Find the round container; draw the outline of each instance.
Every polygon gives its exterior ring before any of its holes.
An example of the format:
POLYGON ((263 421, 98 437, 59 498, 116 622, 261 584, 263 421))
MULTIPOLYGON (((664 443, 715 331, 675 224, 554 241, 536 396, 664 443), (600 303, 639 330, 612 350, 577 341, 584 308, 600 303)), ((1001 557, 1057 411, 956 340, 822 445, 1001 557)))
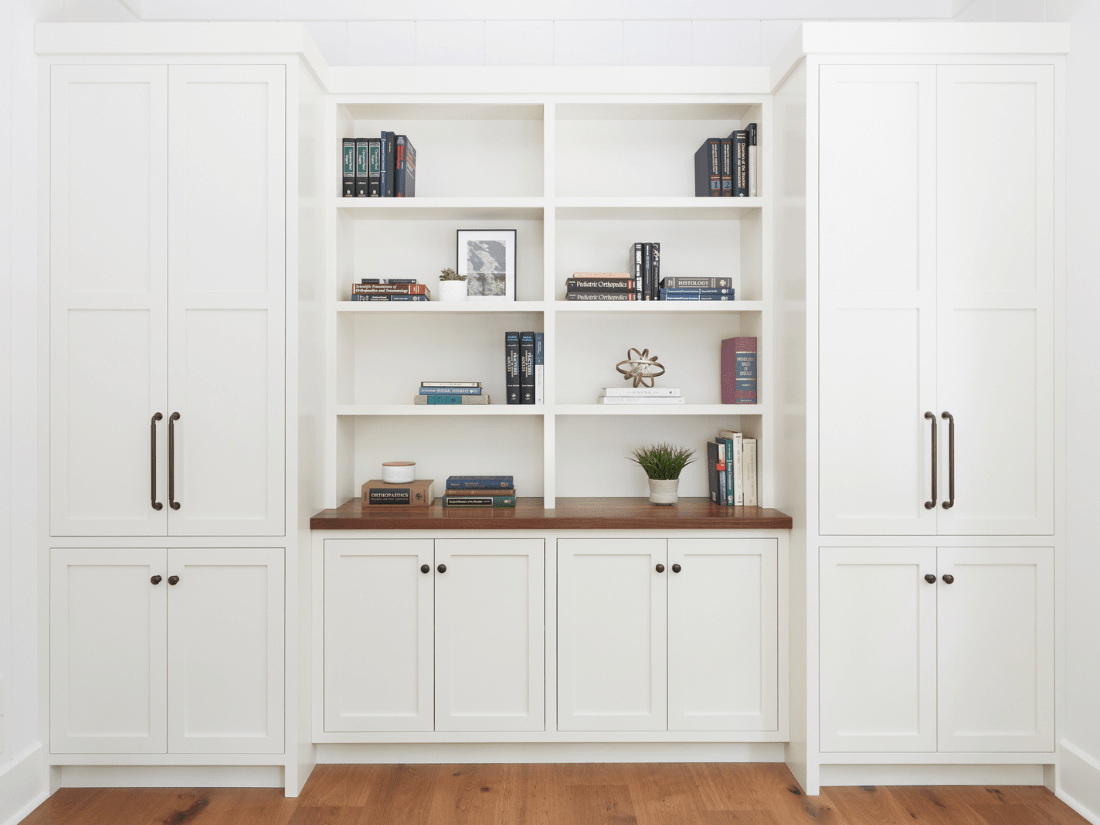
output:
POLYGON ((400 461, 398 462, 386 462, 382 464, 382 480, 387 483, 404 483, 413 482, 415 475, 415 462, 400 461))

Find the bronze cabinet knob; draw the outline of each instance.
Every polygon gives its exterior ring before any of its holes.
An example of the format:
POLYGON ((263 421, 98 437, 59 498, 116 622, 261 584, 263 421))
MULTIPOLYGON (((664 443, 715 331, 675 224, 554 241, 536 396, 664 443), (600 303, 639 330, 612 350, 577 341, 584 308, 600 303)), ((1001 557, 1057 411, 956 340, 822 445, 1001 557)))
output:
POLYGON ((442 574, 446 572, 447 568, 445 564, 439 564, 437 568, 438 572, 442 574))
POLYGON ((153 575, 150 580, 153 585, 157 585, 161 582, 162 578, 160 575, 153 575))
POLYGON ((929 573, 924 576, 924 578, 927 583, 934 584, 936 580, 936 575, 929 573))
POLYGON ((952 574, 946 574, 942 576, 943 581, 947 584, 953 583, 955 579, 952 574))
POLYGON ((660 563, 659 562, 656 566, 656 572, 661 573, 663 573, 665 569, 664 565, 660 563))
POLYGON ((425 564, 421 566, 420 571, 424 574, 426 574, 430 572, 430 566, 427 564, 425 564))
POLYGON ((680 564, 673 564, 672 567, 672 572, 677 573, 681 572, 682 568, 680 564))
POLYGON ((174 586, 180 581, 179 576, 173 575, 168 578, 168 584, 174 586))

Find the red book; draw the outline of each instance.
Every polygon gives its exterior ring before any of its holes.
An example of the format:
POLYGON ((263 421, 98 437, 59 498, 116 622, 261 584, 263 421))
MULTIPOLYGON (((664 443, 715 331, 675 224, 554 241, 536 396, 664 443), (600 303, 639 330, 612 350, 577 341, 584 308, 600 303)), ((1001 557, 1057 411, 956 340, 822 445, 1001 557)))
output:
POLYGON ((753 337, 736 337, 722 340, 721 349, 721 403, 726 404, 757 404, 757 339, 753 337))

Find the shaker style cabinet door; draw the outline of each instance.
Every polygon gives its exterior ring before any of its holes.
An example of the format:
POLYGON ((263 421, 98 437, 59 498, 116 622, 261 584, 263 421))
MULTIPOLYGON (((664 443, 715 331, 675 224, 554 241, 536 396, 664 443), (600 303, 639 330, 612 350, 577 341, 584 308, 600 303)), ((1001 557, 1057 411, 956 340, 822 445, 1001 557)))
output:
POLYGON ((166 626, 167 577, 165 549, 56 549, 50 549, 50 748, 52 753, 165 753, 167 749, 166 696, 167 689, 166 626))
POLYGON ((1053 533, 1054 485, 1054 369, 1053 341, 1054 225, 1054 78, 1052 66, 939 66, 938 71, 937 155, 938 225, 938 325, 937 394, 940 410, 954 417, 954 455, 951 461, 948 432, 941 421, 941 497, 949 501, 952 472, 955 497, 950 508, 937 507, 940 535, 1031 535, 1053 533))
POLYGON ((332 539, 324 541, 324 725, 326 731, 432 731, 434 726, 433 683, 434 572, 432 539, 332 539))
POLYGON ((167 419, 166 279, 167 169, 167 67, 132 65, 128 66, 53 66, 50 84, 50 420, 49 431, 50 479, 49 519, 51 535, 164 536, 167 529, 167 469, 163 460, 156 464, 156 449, 163 449, 167 419))
POLYGON ((173 416, 175 501, 180 505, 168 514, 171 535, 283 535, 285 528, 285 71, 282 66, 234 66, 173 66, 169 68, 168 289, 168 415, 173 416))
POLYGON ((668 730, 778 730, 778 557, 776 539, 668 539, 668 730))
POLYGON ((439 539, 435 541, 435 589, 436 611, 435 652, 435 729, 439 731, 544 731, 544 618, 543 601, 544 539, 506 539, 439 539))
POLYGON ((937 510, 924 505, 932 500, 931 429, 937 422, 924 419, 925 411, 937 415, 935 384, 935 244, 936 240, 935 111, 935 66, 834 66, 820 68, 819 237, 820 340, 819 377, 820 533, 828 535, 935 535, 937 510))
POLYGON ((558 541, 558 729, 563 730, 595 730, 612 731, 667 730, 667 572, 655 570, 659 563, 663 568, 667 560, 667 541, 663 539, 562 539, 558 541))
POLYGON ((917 548, 822 548, 820 552, 820 744, 822 752, 933 752, 937 750, 936 714, 937 710, 936 634, 937 572, 935 547, 917 548))

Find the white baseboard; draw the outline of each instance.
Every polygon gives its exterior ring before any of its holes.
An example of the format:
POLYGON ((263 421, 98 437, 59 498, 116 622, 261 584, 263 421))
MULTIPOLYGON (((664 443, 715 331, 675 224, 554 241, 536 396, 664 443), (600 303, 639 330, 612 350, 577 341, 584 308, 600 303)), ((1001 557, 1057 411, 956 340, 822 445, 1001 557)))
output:
POLYGON ((317 764, 465 764, 488 763, 695 762, 784 762, 784 743, 535 743, 345 744, 317 744, 317 764))
POLYGON ((16 756, 12 762, 0 769, 0 825, 15 825, 27 816, 44 801, 49 795, 43 786, 44 777, 42 760, 43 754, 41 745, 37 743, 16 756))
POLYGON ((67 765, 57 768, 60 772, 60 786, 68 788, 133 787, 229 787, 282 788, 284 781, 282 766, 103 766, 95 765, 75 766, 67 765))
POLYGON ((1044 778, 1044 765, 934 765, 920 764, 886 765, 865 764, 861 765, 832 764, 820 766, 820 786, 904 785, 1042 785, 1044 778))
POLYGON ((1055 792, 1057 797, 1094 825, 1100 825, 1100 760, 1094 758, 1066 740, 1062 740, 1059 745, 1058 780, 1055 792))

